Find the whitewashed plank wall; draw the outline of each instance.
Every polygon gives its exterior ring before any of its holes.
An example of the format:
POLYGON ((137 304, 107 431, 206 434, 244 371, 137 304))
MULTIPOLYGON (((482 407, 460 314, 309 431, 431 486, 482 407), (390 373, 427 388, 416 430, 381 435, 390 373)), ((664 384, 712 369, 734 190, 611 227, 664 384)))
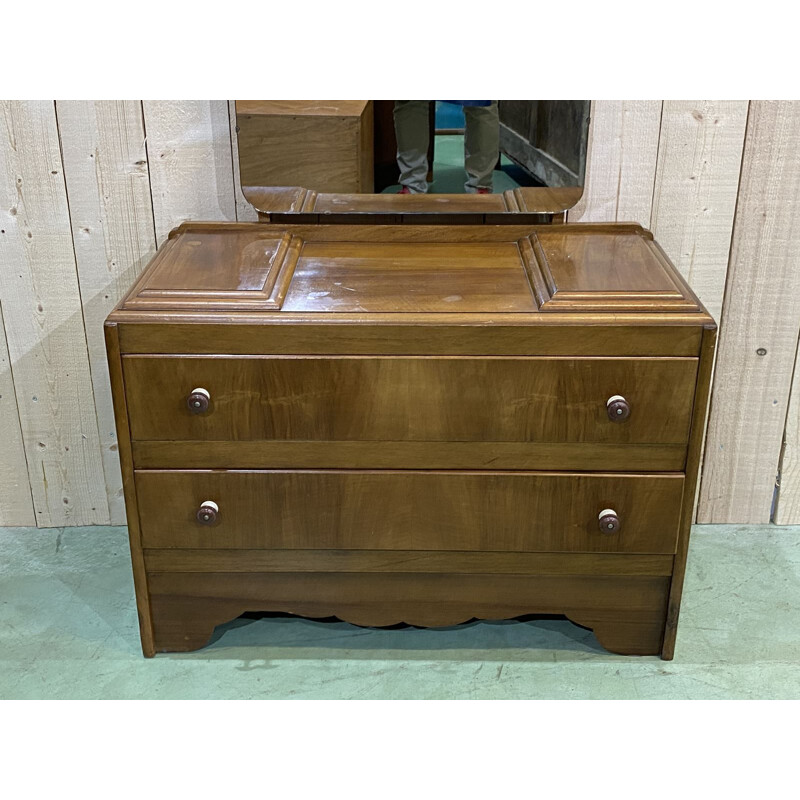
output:
MULTIPOLYGON (((123 522, 123 506, 101 322, 172 228, 185 219, 250 220, 256 216, 240 192, 232 101, 84 101, 76 102, 3 102, 0 137, 0 524, 51 526, 123 522)), ((721 324, 707 445, 697 516, 700 522, 763 522, 770 518, 776 473, 784 473, 775 520, 781 523, 800 523, 800 378, 796 367, 800 311, 798 203, 800 199, 800 103, 729 101, 598 101, 593 104, 585 193, 569 221, 635 221, 653 229, 659 241, 721 324)))
POLYGON ((146 101, 143 103, 154 217, 158 244, 162 244, 170 231, 184 220, 236 220, 231 129, 228 101, 146 101))
POLYGON ((735 219, 706 449, 706 467, 702 481, 698 521, 723 522, 763 523, 768 521, 776 483, 800 328, 800 163, 800 102, 752 101, 749 111, 735 219))
POLYGON ((155 252, 155 240, 141 103, 137 101, 61 101, 56 104, 77 268, 100 440, 109 515, 112 524, 124 524, 125 514, 113 412, 102 325, 105 318, 155 252))
POLYGON ((0 305, 0 441, 2 445, 0 452, 0 489, 2 496, 0 503, 0 526, 28 526, 35 525, 35 519, 17 406, 11 369, 11 364, 6 342, 2 310, 0 305))
POLYGON ((53 102, 3 102, 0 156, 0 238, 2 277, 0 299, 36 521, 41 527, 77 524, 108 524, 109 514, 83 315, 54 103, 53 102))
MULTIPOLYGON (((662 114, 651 223, 654 235, 717 321, 721 319, 722 307, 748 109, 748 101, 665 101, 662 114)), ((701 480, 697 482, 696 497, 700 495, 701 480)), ((706 453, 703 447, 701 461, 706 453)))

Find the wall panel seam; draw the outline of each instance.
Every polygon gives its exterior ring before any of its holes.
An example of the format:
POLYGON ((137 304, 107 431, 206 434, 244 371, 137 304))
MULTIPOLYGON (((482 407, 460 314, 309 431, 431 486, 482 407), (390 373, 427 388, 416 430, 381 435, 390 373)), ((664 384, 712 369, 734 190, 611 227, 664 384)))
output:
MULTIPOLYGON (((21 436, 21 449, 24 460, 28 486, 28 493, 31 503, 31 516, 34 521, 34 524, 38 526, 35 502, 33 494, 33 483, 27 449, 21 436)), ((12 394, 16 412, 17 424, 21 433, 22 427, 22 422, 17 393, 17 389, 14 377, 14 364, 9 351, 8 356, 9 372, 11 380, 12 394)), ((8 337, 5 328, 5 320, 2 308, 2 300, 0 297, 0 327, 2 327, 4 338, 7 343, 8 337)))

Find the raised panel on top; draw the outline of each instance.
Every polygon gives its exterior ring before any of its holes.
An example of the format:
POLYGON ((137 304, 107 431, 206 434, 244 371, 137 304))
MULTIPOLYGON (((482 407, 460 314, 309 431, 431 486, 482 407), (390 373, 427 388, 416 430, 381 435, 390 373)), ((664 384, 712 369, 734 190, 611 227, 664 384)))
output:
POLYGON ((531 472, 348 471, 197 471, 136 471, 136 485, 144 548, 222 548, 507 551, 674 553, 684 475, 579 474, 531 472), (609 508, 615 511, 621 525, 616 533, 601 532, 598 521, 599 513, 609 508), (197 519, 198 509, 209 500, 219 509, 213 524, 203 525, 197 519))
POLYGON ((648 232, 636 226, 625 226, 605 231, 587 227, 553 226, 551 230, 539 228, 530 238, 533 256, 527 242, 521 242, 521 248, 529 260, 531 279, 542 311, 698 311, 698 301, 683 286, 679 276, 648 232))
POLYGON ((532 442, 685 443, 688 436, 697 365, 694 358, 618 358, 287 356, 277 357, 123 356, 123 365, 132 438, 136 440, 182 440, 227 441, 248 440, 430 442, 532 442), (613 395, 622 395, 631 407, 630 415, 624 423, 610 422, 606 403, 613 395), (205 413, 190 413, 186 399, 197 387, 208 391, 210 402, 205 413))
POLYGON ((177 234, 161 249, 152 264, 134 288, 125 303, 126 308, 154 310, 182 309, 209 310, 272 310, 279 309, 302 243, 300 239, 287 233, 252 230, 246 232, 220 229, 212 231, 192 230, 177 234))

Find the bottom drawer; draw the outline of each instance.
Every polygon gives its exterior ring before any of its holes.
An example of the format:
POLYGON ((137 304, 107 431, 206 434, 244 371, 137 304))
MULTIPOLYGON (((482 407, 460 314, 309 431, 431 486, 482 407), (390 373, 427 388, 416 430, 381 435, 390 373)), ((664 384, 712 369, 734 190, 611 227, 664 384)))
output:
POLYGON ((527 472, 488 472, 303 470, 285 471, 137 470, 136 487, 144 548, 426 550, 564 552, 674 553, 676 543, 683 485, 683 474, 582 474, 527 472), (610 508, 619 523, 618 529, 600 528, 598 515, 610 508), (198 519, 198 510, 208 500, 218 509, 204 523, 198 519))

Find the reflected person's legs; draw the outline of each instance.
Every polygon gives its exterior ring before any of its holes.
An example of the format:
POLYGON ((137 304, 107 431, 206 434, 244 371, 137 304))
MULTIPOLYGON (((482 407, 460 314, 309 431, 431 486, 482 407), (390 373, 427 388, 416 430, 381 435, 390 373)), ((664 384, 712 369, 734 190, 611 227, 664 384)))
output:
POLYGON ((492 190, 492 174, 499 156, 499 117, 497 101, 492 101, 492 105, 483 107, 471 106, 464 106, 465 124, 465 166, 468 177, 465 187, 466 192, 475 193, 479 188, 492 190))
POLYGON ((397 160, 400 171, 400 183, 414 193, 426 193, 428 188, 427 179, 428 167, 427 154, 429 142, 429 100, 409 100, 407 101, 395 101, 393 114, 398 148, 397 160))

